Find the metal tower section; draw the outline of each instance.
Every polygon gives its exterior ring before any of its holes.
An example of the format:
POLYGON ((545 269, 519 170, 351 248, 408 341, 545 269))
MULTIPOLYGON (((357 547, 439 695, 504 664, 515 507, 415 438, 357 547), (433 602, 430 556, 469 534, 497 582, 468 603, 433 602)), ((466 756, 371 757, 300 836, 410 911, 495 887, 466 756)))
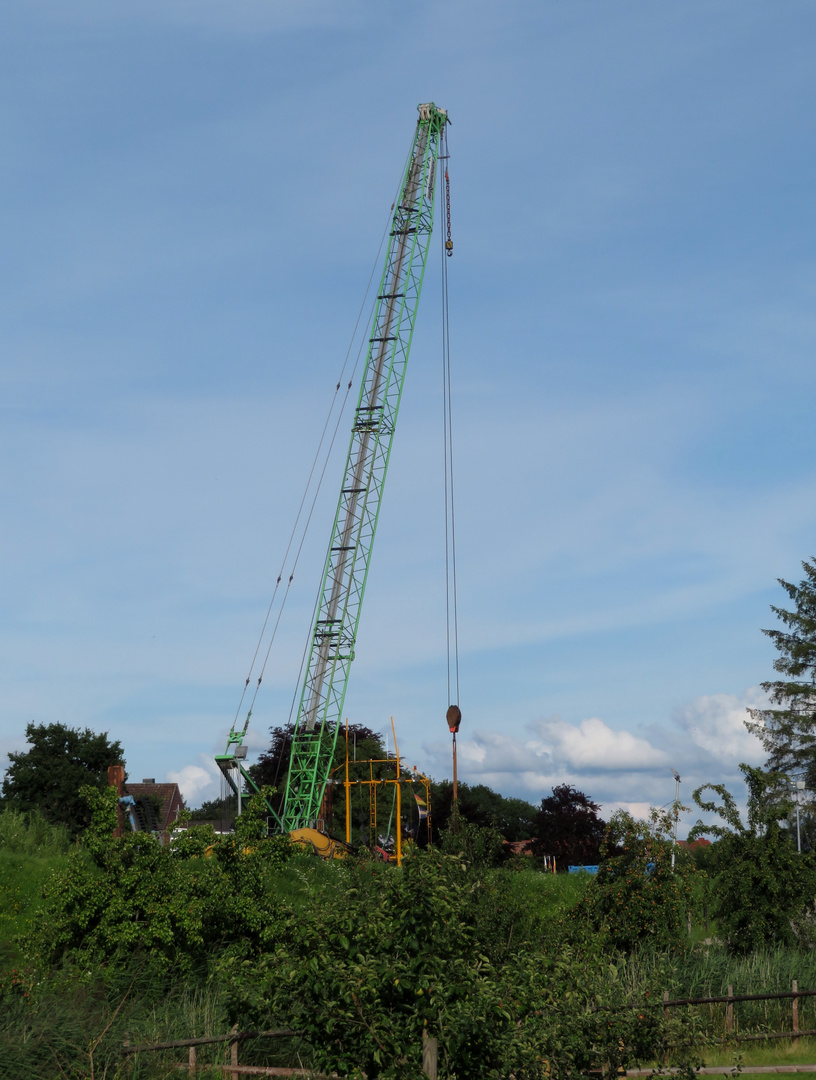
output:
POLYGON ((318 814, 332 763, 354 650, 372 550, 433 225, 435 175, 447 113, 431 103, 419 105, 419 117, 412 150, 395 207, 385 265, 378 294, 360 394, 354 416, 348 458, 324 570, 320 596, 296 722, 282 820, 284 830, 318 826, 318 814))

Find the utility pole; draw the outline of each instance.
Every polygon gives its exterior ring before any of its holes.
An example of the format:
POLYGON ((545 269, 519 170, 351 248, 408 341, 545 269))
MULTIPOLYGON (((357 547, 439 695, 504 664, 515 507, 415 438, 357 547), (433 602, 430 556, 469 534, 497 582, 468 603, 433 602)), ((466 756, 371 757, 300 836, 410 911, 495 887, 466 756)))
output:
POLYGON ((799 792, 805 789, 805 781, 796 781, 796 817, 797 839, 797 852, 801 855, 800 815, 800 799, 799 792))
POLYGON ((672 847, 671 866, 672 872, 674 872, 675 866, 678 821, 679 813, 679 791, 681 779, 675 770, 673 773, 676 783, 676 789, 674 805, 674 830, 672 847))

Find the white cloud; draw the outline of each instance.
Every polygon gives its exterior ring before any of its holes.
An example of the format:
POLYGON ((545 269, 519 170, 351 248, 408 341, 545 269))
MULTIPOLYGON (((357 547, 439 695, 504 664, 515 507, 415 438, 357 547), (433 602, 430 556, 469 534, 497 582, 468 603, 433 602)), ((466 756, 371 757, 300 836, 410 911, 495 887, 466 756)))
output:
POLYGON ((166 775, 167 781, 177 783, 187 806, 196 806, 202 803, 220 797, 220 773, 213 760, 202 753, 199 758, 203 765, 190 764, 183 766, 179 771, 169 770, 166 775))
MULTIPOLYGON (((667 768, 668 758, 665 752, 627 731, 615 731, 600 718, 594 717, 572 725, 556 717, 550 717, 527 725, 528 737, 522 739, 501 732, 480 730, 471 738, 460 739, 457 744, 460 775, 471 782, 484 783, 503 791, 521 787, 528 793, 539 793, 558 783, 577 783, 592 775, 614 775, 628 778, 646 769, 667 768)), ((450 749, 446 741, 424 745, 425 753, 432 759, 437 769, 447 771, 450 749)))
POLYGON ((646 740, 635 736, 627 731, 615 731, 599 718, 592 717, 575 726, 556 718, 543 720, 532 726, 538 730, 540 738, 529 743, 530 748, 537 752, 541 751, 551 759, 576 770, 633 771, 667 764, 667 758, 664 752, 654 747, 646 740))
POLYGON ((637 820, 644 820, 648 819, 651 806, 649 802, 636 801, 634 802, 608 802, 604 804, 604 813, 608 817, 617 810, 624 810, 637 820))
MULTIPOLYGON (((483 783, 507 795, 513 794, 536 803, 558 784, 572 784, 600 803, 605 817, 622 808, 641 820, 647 817, 650 806, 668 806, 675 796, 672 768, 682 774, 681 800, 691 806, 691 791, 705 782, 724 782, 741 803, 744 787, 738 768, 739 762, 760 763, 765 756, 759 740, 745 728, 746 708, 764 705, 767 700, 760 688, 749 688, 743 695, 717 694, 699 696, 675 711, 671 718, 639 735, 615 729, 596 716, 572 724, 556 716, 528 723, 522 734, 480 730, 471 737, 458 740, 460 778, 470 783, 483 783)), ((432 774, 450 775, 450 746, 445 740, 424 745, 432 774)), ((684 830, 695 822, 700 813, 694 806, 680 818, 684 830)))
POLYGON ((748 689, 742 697, 726 694, 705 695, 698 697, 678 711, 675 718, 679 727, 688 734, 695 745, 719 758, 735 764, 744 761, 757 764, 766 757, 760 740, 746 728, 745 722, 748 718, 748 708, 767 706, 767 696, 759 687, 748 689))

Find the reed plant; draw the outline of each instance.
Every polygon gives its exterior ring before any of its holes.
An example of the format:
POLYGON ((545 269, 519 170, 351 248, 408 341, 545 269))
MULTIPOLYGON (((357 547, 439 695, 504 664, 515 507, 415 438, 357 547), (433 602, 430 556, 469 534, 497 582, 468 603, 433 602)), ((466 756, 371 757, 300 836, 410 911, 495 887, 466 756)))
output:
MULTIPOLYGON (((816 951, 781 946, 758 950, 742 955, 731 953, 720 945, 698 946, 672 957, 659 950, 641 949, 617 960, 618 978, 628 1001, 641 1001, 647 986, 661 985, 671 998, 725 997, 730 991, 735 995, 789 992, 795 979, 799 990, 816 990, 816 951)), ((792 1030, 792 1005, 790 999, 734 1003, 734 1033, 751 1034, 792 1030)), ((713 1038, 726 1037, 726 1007, 723 1003, 692 1007, 704 1020, 706 1033, 713 1038)), ((816 998, 802 997, 798 1003, 800 1030, 816 1029, 816 998)))

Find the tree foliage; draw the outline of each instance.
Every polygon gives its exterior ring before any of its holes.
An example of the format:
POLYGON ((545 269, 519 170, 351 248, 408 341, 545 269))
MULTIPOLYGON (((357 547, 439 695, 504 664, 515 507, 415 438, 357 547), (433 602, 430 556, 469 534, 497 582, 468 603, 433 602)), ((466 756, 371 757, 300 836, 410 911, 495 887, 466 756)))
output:
POLYGON ((652 1058, 663 1045, 662 1010, 609 1010, 620 1004, 616 965, 598 951, 575 952, 569 945, 548 941, 546 927, 525 926, 521 904, 510 911, 510 925, 522 925, 511 952, 504 948, 508 924, 503 907, 514 907, 506 893, 498 903, 478 870, 456 856, 413 848, 400 871, 367 860, 351 860, 339 869, 348 903, 317 906, 306 918, 294 914, 275 948, 248 967, 236 954, 226 956, 217 973, 228 987, 231 1016, 245 1025, 290 1027, 306 1033, 314 1051, 313 1064, 319 1073, 413 1080, 422 1076, 423 1032, 439 1039, 439 1076, 448 1080, 498 1080, 514 1075, 525 1080, 567 1080, 600 1065, 610 1078, 637 1060, 652 1058))
POLYGON ((566 783, 552 788, 552 795, 542 799, 541 806, 535 817, 534 832, 534 852, 538 855, 550 855, 555 857, 557 866, 564 869, 569 865, 595 865, 599 860, 606 824, 599 815, 600 806, 592 801, 582 792, 566 783))
POLYGON ((214 945, 241 940, 246 955, 271 946, 280 925, 280 906, 266 878, 290 856, 290 845, 284 837, 267 838, 266 807, 261 794, 252 799, 237 822, 235 834, 217 837, 209 825, 179 831, 171 847, 163 844, 158 836, 146 833, 127 833, 115 839, 116 790, 110 786, 103 791, 85 787, 82 794, 91 807, 92 820, 64 870, 56 871, 46 890, 46 905, 29 941, 32 953, 49 966, 67 957, 89 966, 137 955, 154 964, 186 967, 206 961, 214 945))
POLYGON ((773 665, 782 678, 761 683, 775 708, 749 710, 753 719, 747 725, 761 740, 768 754, 768 769, 789 773, 809 780, 810 788, 816 788, 816 558, 802 563, 806 577, 797 585, 778 579, 793 604, 792 610, 774 606, 770 608, 783 624, 783 629, 762 630, 773 642, 779 654, 773 665))
POLYGON ((576 912, 576 919, 605 945, 627 951, 643 944, 658 948, 677 949, 682 942, 686 931, 686 912, 691 901, 690 868, 679 866, 672 870, 670 837, 673 824, 672 816, 653 809, 648 821, 638 821, 622 809, 612 815, 601 846, 599 869, 576 912))
POLYGON ((720 838, 716 846, 717 875, 714 886, 714 913, 720 920, 722 931, 732 950, 744 953, 771 943, 790 944, 812 937, 808 908, 816 891, 816 863, 812 856, 797 853, 789 834, 780 824, 791 812, 785 776, 740 764, 748 788, 747 819, 743 824, 735 799, 722 784, 706 784, 694 791, 693 798, 701 810, 718 815, 725 825, 704 825, 699 821, 689 835, 692 840, 704 832, 720 838), (719 795, 720 803, 702 797, 705 790, 719 795))
POLYGON ((83 785, 101 789, 107 786, 107 768, 112 764, 123 761, 123 750, 119 741, 110 741, 107 733, 97 734, 87 728, 83 730, 71 728, 59 723, 34 725, 29 723, 26 728, 26 739, 30 747, 27 751, 13 752, 8 755, 11 763, 3 781, 2 792, 4 805, 22 812, 39 811, 48 822, 65 826, 73 836, 86 827, 90 819, 88 804, 79 794, 83 785))
MULTIPOLYGON (((264 799, 252 799, 237 825, 237 836, 216 838, 208 827, 180 831, 169 848, 145 833, 113 838, 115 792, 87 792, 94 808, 93 822, 49 886, 47 906, 31 939, 26 971, 0 984, 0 1001, 18 1026, 0 1049, 22 1045, 18 1030, 25 1027, 29 1076, 49 1078, 58 1059, 65 1075, 88 1076, 88 1047, 99 1047, 96 1076, 120 1063, 122 1039, 149 1042, 227 1030, 234 1022, 244 1029, 290 1028, 301 1033, 290 1060, 276 1060, 277 1041, 263 1047, 273 1060, 244 1058, 261 1050, 241 1049, 244 1064, 301 1065, 321 1073, 419 1080, 424 1031, 439 1040, 441 1080, 577 1080, 597 1067, 611 1080, 623 1069, 671 1053, 673 1064, 683 1057, 685 1012, 665 1023, 661 1007, 647 1007, 671 981, 663 963, 631 983, 626 960, 601 947, 601 938, 570 942, 549 910, 531 900, 561 883, 531 870, 488 869, 461 855, 411 848, 401 869, 361 856, 330 864, 291 852, 285 839, 267 840, 264 799), (163 1029, 139 1011, 146 1002, 148 1013, 177 1005, 177 1031, 163 1029), (189 1011, 190 1000, 212 992, 217 998, 217 1013, 189 1011), (86 1020, 54 1010, 56 988, 86 1020), (189 992, 187 1004, 175 1001, 180 977, 189 992)), ((156 1059, 155 1076, 170 1071, 177 1052, 164 1063, 156 1059)), ((134 1076, 143 1076, 146 1062, 132 1061, 134 1076)))
MULTIPOLYGON (((464 782, 458 782, 458 813, 472 825, 497 829, 503 838, 511 842, 530 839, 533 835, 533 825, 536 813, 536 807, 522 799, 504 796, 483 784, 471 785, 464 782)), ((453 786, 451 781, 433 782, 431 789, 434 842, 441 841, 441 833, 451 827, 453 812, 453 786)))

